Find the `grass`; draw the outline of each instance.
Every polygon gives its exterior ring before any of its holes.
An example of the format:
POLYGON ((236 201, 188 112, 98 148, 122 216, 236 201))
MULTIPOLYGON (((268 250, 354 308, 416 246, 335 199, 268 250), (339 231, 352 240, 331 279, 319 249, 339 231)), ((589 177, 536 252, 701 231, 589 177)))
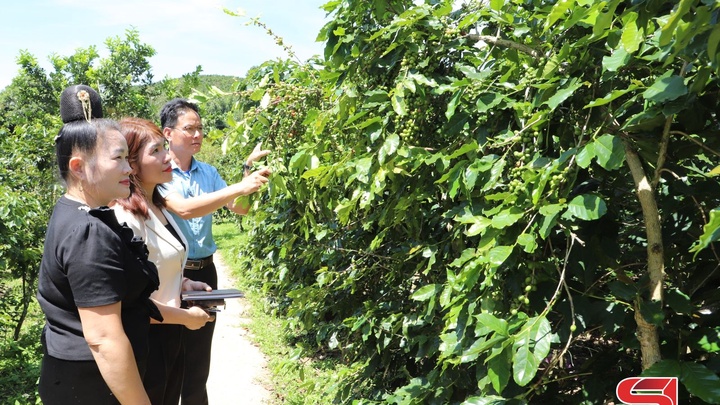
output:
POLYGON ((338 375, 338 365, 328 360, 315 360, 301 357, 302 352, 291 343, 292 337, 285 327, 284 321, 266 311, 266 298, 258 288, 249 284, 243 276, 245 269, 241 268, 238 256, 238 246, 245 242, 246 236, 235 223, 227 222, 213 224, 213 234, 218 247, 218 252, 224 260, 236 281, 236 287, 243 291, 249 304, 249 310, 247 315, 250 319, 248 326, 250 332, 249 337, 260 349, 266 357, 271 375, 270 388, 273 393, 273 404, 327 404, 333 402, 331 392, 338 375))

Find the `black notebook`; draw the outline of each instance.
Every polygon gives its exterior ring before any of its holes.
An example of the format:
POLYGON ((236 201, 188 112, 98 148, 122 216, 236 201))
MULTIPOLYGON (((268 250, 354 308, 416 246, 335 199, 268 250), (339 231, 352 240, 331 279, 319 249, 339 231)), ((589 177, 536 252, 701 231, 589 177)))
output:
POLYGON ((229 298, 239 298, 244 297, 244 294, 240 291, 236 289, 219 289, 208 292, 206 291, 186 291, 182 292, 182 300, 187 301, 208 301, 223 300, 229 298))

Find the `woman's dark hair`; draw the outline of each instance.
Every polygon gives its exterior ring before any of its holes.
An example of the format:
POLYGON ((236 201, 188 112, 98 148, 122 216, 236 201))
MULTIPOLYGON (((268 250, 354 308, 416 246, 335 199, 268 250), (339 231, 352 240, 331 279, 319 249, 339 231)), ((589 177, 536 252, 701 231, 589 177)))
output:
MULTIPOLYGON (((139 162, 144 149, 147 144, 155 139, 164 140, 162 132, 154 123, 148 120, 140 118, 123 118, 120 122, 120 131, 127 141, 129 154, 128 159, 131 166, 134 170, 130 177, 130 196, 126 198, 117 200, 117 203, 133 214, 149 219, 148 207, 146 201, 146 194, 140 183, 139 177, 140 173, 140 169, 139 162)), ((152 199, 152 203, 159 207, 165 207, 166 203, 159 190, 164 185, 157 185, 153 191, 152 199)))
POLYGON ((200 116, 199 110, 196 104, 192 103, 185 99, 176 98, 167 102, 161 109, 160 116, 161 128, 174 127, 177 123, 178 117, 185 114, 189 110, 196 112, 200 116))
POLYGON ((60 99, 60 113, 63 123, 67 123, 80 120, 91 121, 91 119, 103 117, 102 104, 99 94, 92 88, 86 85, 79 84, 67 87, 62 93, 60 99))
POLYGON ((120 130, 119 125, 115 121, 107 119, 95 119, 90 122, 83 120, 69 122, 63 125, 55 141, 56 157, 60 176, 63 181, 67 182, 69 171, 69 162, 75 152, 81 153, 87 156, 94 156, 98 141, 98 135, 101 135, 110 130, 120 130))
POLYGON ((69 162, 75 152, 81 153, 89 156, 93 156, 97 147, 98 137, 109 130, 120 130, 119 126, 115 121, 102 118, 102 110, 101 99, 95 90, 85 85, 73 85, 66 88, 62 93, 60 99, 60 108, 61 118, 64 124, 55 140, 56 157, 61 179, 67 183, 69 172, 69 162))

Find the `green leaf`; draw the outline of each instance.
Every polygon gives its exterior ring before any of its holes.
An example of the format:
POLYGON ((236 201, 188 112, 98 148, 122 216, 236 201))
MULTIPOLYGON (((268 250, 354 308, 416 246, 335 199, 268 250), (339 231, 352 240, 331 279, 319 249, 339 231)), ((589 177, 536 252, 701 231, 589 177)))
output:
POLYGON ((683 16, 689 12, 695 0, 680 0, 677 6, 665 25, 661 25, 661 34, 659 40, 660 46, 665 46, 669 44, 675 33, 675 30, 679 22, 682 20, 683 16))
POLYGON ((391 98, 391 103, 394 110, 399 116, 405 116, 407 113, 407 108, 404 97, 401 93, 395 92, 391 98))
POLYGON ((463 29, 471 25, 476 23, 483 15, 483 11, 476 11, 468 13, 459 21, 458 25, 458 29, 463 29))
POLYGON ((607 104, 628 93, 637 90, 639 86, 635 85, 632 85, 626 89, 620 90, 615 90, 601 98, 596 99, 588 104, 583 108, 590 108, 599 106, 607 104))
POLYGON ((468 165, 468 160, 463 160, 454 165, 442 178, 435 182, 441 184, 448 183, 449 187, 448 191, 450 198, 455 198, 459 191, 462 184, 462 180, 463 174, 468 165))
POLYGON ((623 46, 629 53, 633 53, 637 51, 644 40, 644 36, 637 24, 638 13, 634 12, 628 12, 623 19, 624 21, 623 33, 622 31, 621 40, 623 46))
POLYGON ((556 214, 562 211, 565 207, 563 204, 549 204, 543 206, 539 208, 539 213, 544 216, 551 216, 556 214))
POLYGON ((577 78, 572 78, 567 86, 563 88, 558 91, 543 104, 547 104, 552 111, 559 105, 572 95, 577 89, 584 84, 577 78))
POLYGON ((504 405, 508 403, 508 400, 502 397, 491 395, 493 396, 471 397, 466 399, 461 405, 504 405))
POLYGON ((632 132, 648 132, 660 128, 665 123, 666 119, 662 113, 656 109, 648 109, 632 116, 623 123, 622 129, 632 132))
POLYGON ((614 50, 610 56, 603 57, 602 62, 603 70, 613 72, 626 65, 631 60, 632 56, 625 48, 620 47, 614 50))
POLYGON ((709 36, 707 50, 708 48, 708 55, 711 63, 717 63, 717 55, 718 45, 720 42, 720 24, 716 24, 713 29, 709 36))
POLYGON ((605 169, 609 171, 619 169, 624 164, 625 152, 622 142, 620 138, 612 135, 604 135, 595 140, 595 151, 598 163, 605 169))
POLYGON ((682 371, 680 362, 673 360, 661 360, 642 372, 641 377, 676 377, 680 378, 682 371))
POLYGON ((264 88, 260 87, 257 87, 252 93, 251 92, 250 99, 254 101, 259 101, 262 99, 266 92, 264 88))
POLYGON ((683 362, 681 365, 681 373, 680 380, 690 394, 697 397, 706 402, 715 404, 720 403, 720 377, 704 365, 699 363, 683 362))
POLYGON ((462 130, 466 127, 470 117, 470 115, 463 111, 457 111, 450 119, 442 128, 442 132, 448 136, 455 136, 461 133, 462 130))
POLYGON ((491 224, 491 220, 488 218, 480 216, 471 216, 472 220, 469 222, 462 222, 465 223, 469 223, 473 224, 464 232, 468 236, 474 236, 478 234, 483 233, 491 224))
MULTIPOLYGON (((699 94, 703 92, 709 82, 713 70, 709 67, 706 66, 699 68, 698 73, 692 78, 689 91, 690 93, 699 94)), ((717 26, 720 27, 720 25, 717 26)))
MULTIPOLYGON (((447 159, 451 160, 464 155, 472 153, 478 150, 479 146, 477 142, 473 140, 472 142, 466 143, 461 146, 452 152, 451 154, 447 155, 447 159)), ((471 157, 473 156, 468 156, 471 157)))
POLYGON ((511 357, 511 346, 509 345, 503 347, 502 352, 497 355, 490 358, 487 362, 487 368, 488 376, 496 392, 502 393, 510 378, 511 370, 510 371, 511 357))
POLYGON ((487 112, 497 106, 506 99, 503 95, 496 93, 482 93, 478 98, 476 102, 477 111, 481 113, 487 112))
MULTIPOLYGON (((345 126, 347 127, 354 122, 359 119, 368 114, 368 111, 360 111, 352 116, 346 121, 345 126)), ((377 119, 380 117, 374 117, 377 119)))
POLYGON ((489 69, 478 72, 476 68, 472 66, 462 65, 456 68, 461 72, 468 78, 475 81, 481 81, 486 79, 492 74, 492 70, 489 69))
POLYGON ((484 326, 489 328, 495 332, 501 335, 506 336, 508 335, 508 324, 506 320, 498 318, 488 312, 483 312, 475 316, 478 322, 478 323, 484 326))
POLYGON ((472 248, 467 248, 461 253, 460 257, 457 258, 447 266, 454 267, 461 267, 463 264, 476 257, 476 249, 472 248))
POLYGON ((513 250, 513 246, 498 246, 491 249, 488 253, 488 259, 489 263, 495 267, 502 265, 508 257, 509 257, 513 250))
POLYGON ((520 387, 527 385, 534 377, 537 372, 540 362, 531 351, 529 341, 528 344, 524 344, 517 348, 517 349, 513 356, 513 379, 520 387))
POLYGON ((600 196, 589 194, 583 194, 575 197, 569 204, 565 215, 569 215, 580 219, 589 221, 598 219, 604 215, 607 211, 607 207, 605 202, 600 196))
POLYGON ((543 67, 541 77, 544 79, 548 79, 557 73, 558 67, 559 69, 560 64, 559 60, 560 58, 558 54, 553 54, 547 61, 543 67))
POLYGON ((517 239, 517 244, 523 247, 523 250, 528 253, 532 253, 536 250, 538 246, 537 242, 535 238, 532 234, 524 233, 519 235, 517 239))
POLYGON ((492 168, 492 160, 485 159, 488 157, 483 157, 483 159, 477 160, 467 167, 464 174, 464 181, 466 189, 471 192, 474 188, 477 182, 479 176, 492 168))
POLYGON ((539 233, 540 237, 545 240, 549 235, 552 230, 557 223, 560 211, 565 208, 565 204, 554 204, 541 207, 540 212, 543 216, 540 222, 539 233))
POLYGON ((436 81, 423 75, 422 74, 413 72, 408 74, 408 79, 411 79, 417 83, 425 85, 429 87, 437 87, 438 85, 436 81))
POLYGON ((453 289, 451 285, 446 285, 448 286, 445 286, 440 296, 439 302, 440 304, 443 308, 447 308, 451 301, 453 294, 453 289))
POLYGON ((595 146, 594 142, 590 142, 583 147, 577 155, 577 162, 580 167, 585 168, 589 167, 592 162, 592 159, 596 157, 595 146))
POLYGON ((492 226, 498 229, 502 229, 513 225, 520 219, 522 218, 524 213, 520 208, 516 207, 511 207, 500 212, 492 217, 492 226))
POLYGON ((574 4, 574 0, 559 0, 553 7, 551 11, 546 19, 544 26, 544 31, 546 31, 550 28, 554 26, 556 22, 566 14, 574 4))
POLYGON ((438 294, 442 288, 442 284, 430 284, 422 287, 417 290, 412 294, 410 298, 416 301, 426 301, 432 298, 438 294))
POLYGON ((648 322, 659 327, 665 319, 664 313, 662 309, 662 303, 659 301, 643 301, 640 306, 640 312, 644 319, 648 322))
POLYGON ((342 224, 346 224, 352 211, 355 207, 355 203, 352 201, 345 201, 338 204, 334 209, 334 210, 338 217, 339 222, 342 224))
MULTIPOLYGON (((610 27, 615 17, 615 10, 619 2, 611 2, 609 9, 605 12, 601 12, 597 13, 597 17, 592 25, 593 33, 593 37, 602 37, 610 27)), ((606 3, 596 3, 601 6, 606 3)))
POLYGON ((684 82, 683 78, 677 75, 672 75, 672 71, 668 71, 662 76, 657 79, 654 84, 647 89, 642 95, 645 99, 660 103, 667 101, 674 100, 688 93, 688 89, 684 82))
POLYGON ((488 350, 498 343, 508 339, 507 337, 502 335, 494 334, 490 339, 482 338, 477 339, 471 346, 462 353, 461 359, 461 363, 465 363, 475 361, 480 354, 488 350))
POLYGON ((523 327, 526 333, 520 333, 516 338, 516 344, 523 344, 532 345, 534 356, 539 360, 546 358, 550 352, 551 344, 555 336, 552 332, 552 328, 549 321, 543 316, 530 318, 523 327))
POLYGON ((465 91, 465 87, 462 87, 454 93, 454 94, 448 105, 445 115, 449 121, 455 113, 455 111, 465 91))
POLYGON ((702 250, 707 247, 711 243, 717 241, 720 237, 720 208, 716 208, 710 211, 710 218, 707 224, 704 225, 703 229, 703 233, 691 248, 689 252, 695 252, 695 256, 702 250))
MULTIPOLYGON (((696 344, 699 348, 708 353, 720 353, 720 327, 713 328, 703 328, 696 332, 702 336, 697 340, 696 344)), ((695 336, 695 333, 692 334, 695 336)))
POLYGON ((692 313, 694 309, 689 296, 685 294, 677 288, 669 288, 665 294, 665 301, 667 305, 677 313, 682 314, 686 314, 688 315, 692 313))
POLYGON ((386 158, 393 155, 397 151, 400 141, 399 135, 393 133, 388 136, 383 144, 383 146, 379 149, 378 154, 378 160, 381 165, 384 164, 386 158))
POLYGON ((364 183, 368 183, 369 179, 370 170, 372 166, 373 160, 371 157, 366 157, 353 162, 356 170, 357 179, 364 183))
POLYGON ((623 300, 630 301, 637 297, 638 293, 637 289, 634 284, 627 284, 620 281, 616 280, 609 283, 608 286, 611 292, 614 296, 623 300))

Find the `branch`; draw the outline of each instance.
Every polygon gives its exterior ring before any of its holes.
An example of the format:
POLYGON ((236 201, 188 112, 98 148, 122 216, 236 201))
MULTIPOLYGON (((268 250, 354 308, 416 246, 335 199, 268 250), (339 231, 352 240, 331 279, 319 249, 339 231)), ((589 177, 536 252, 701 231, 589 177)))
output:
POLYGON ((669 134, 676 135, 680 135, 684 137, 688 140, 696 144, 702 148, 716 156, 720 157, 720 152, 718 152, 710 148, 701 142, 693 138, 688 134, 684 132, 678 130, 674 130, 669 132, 671 133, 669 134))
MULTIPOLYGON (((564 287, 568 297, 571 310, 571 317, 572 325, 575 325, 575 314, 574 305, 571 293, 568 289, 566 282, 565 275, 570 255, 576 240, 582 245, 584 246, 584 242, 571 232, 569 232, 570 240, 566 243, 568 244, 562 269, 556 269, 559 273, 559 282, 554 294, 545 309, 541 315, 542 317, 546 314, 557 299, 559 295, 561 287, 564 287)), ((544 379, 552 369, 554 369, 559 362, 567 352, 574 339, 572 330, 571 330, 567 341, 560 353, 554 356, 544 371, 542 377, 524 394, 527 395, 536 390, 542 384, 544 379)))
MULTIPOLYGON (((661 172, 667 157, 667 151, 670 139, 670 130, 675 114, 673 114, 666 118, 665 127, 664 125, 660 146, 658 160, 652 182, 652 189, 655 190, 661 178, 661 172)), ((686 61, 680 71, 680 76, 685 77, 685 71, 689 63, 686 61)))
POLYGON ((674 118, 674 116, 672 115, 666 119, 663 131, 659 149, 658 160, 656 166, 654 175, 651 184, 651 190, 656 190, 658 184, 661 178, 661 173, 665 162, 667 157, 667 150, 669 145, 670 135, 670 128, 674 118))
POLYGON ((467 34, 465 37, 469 40, 475 42, 482 41, 487 43, 505 48, 515 49, 521 52, 528 54, 536 59, 540 59, 542 55, 538 51, 533 48, 526 45, 515 42, 510 40, 502 39, 496 36, 483 35, 475 34, 467 34))
MULTIPOLYGON (((662 302, 663 296, 663 280, 665 275, 663 251, 662 232, 657 205, 652 187, 643 168, 640 157, 625 138, 623 141, 625 149, 626 161, 630 169, 635 185, 638 199, 640 203, 646 228, 648 265, 650 300, 662 302)), ((641 347, 643 371, 662 359, 657 328, 645 320, 640 311, 640 297, 635 302, 635 312, 634 317, 637 324, 637 337, 641 347)))

